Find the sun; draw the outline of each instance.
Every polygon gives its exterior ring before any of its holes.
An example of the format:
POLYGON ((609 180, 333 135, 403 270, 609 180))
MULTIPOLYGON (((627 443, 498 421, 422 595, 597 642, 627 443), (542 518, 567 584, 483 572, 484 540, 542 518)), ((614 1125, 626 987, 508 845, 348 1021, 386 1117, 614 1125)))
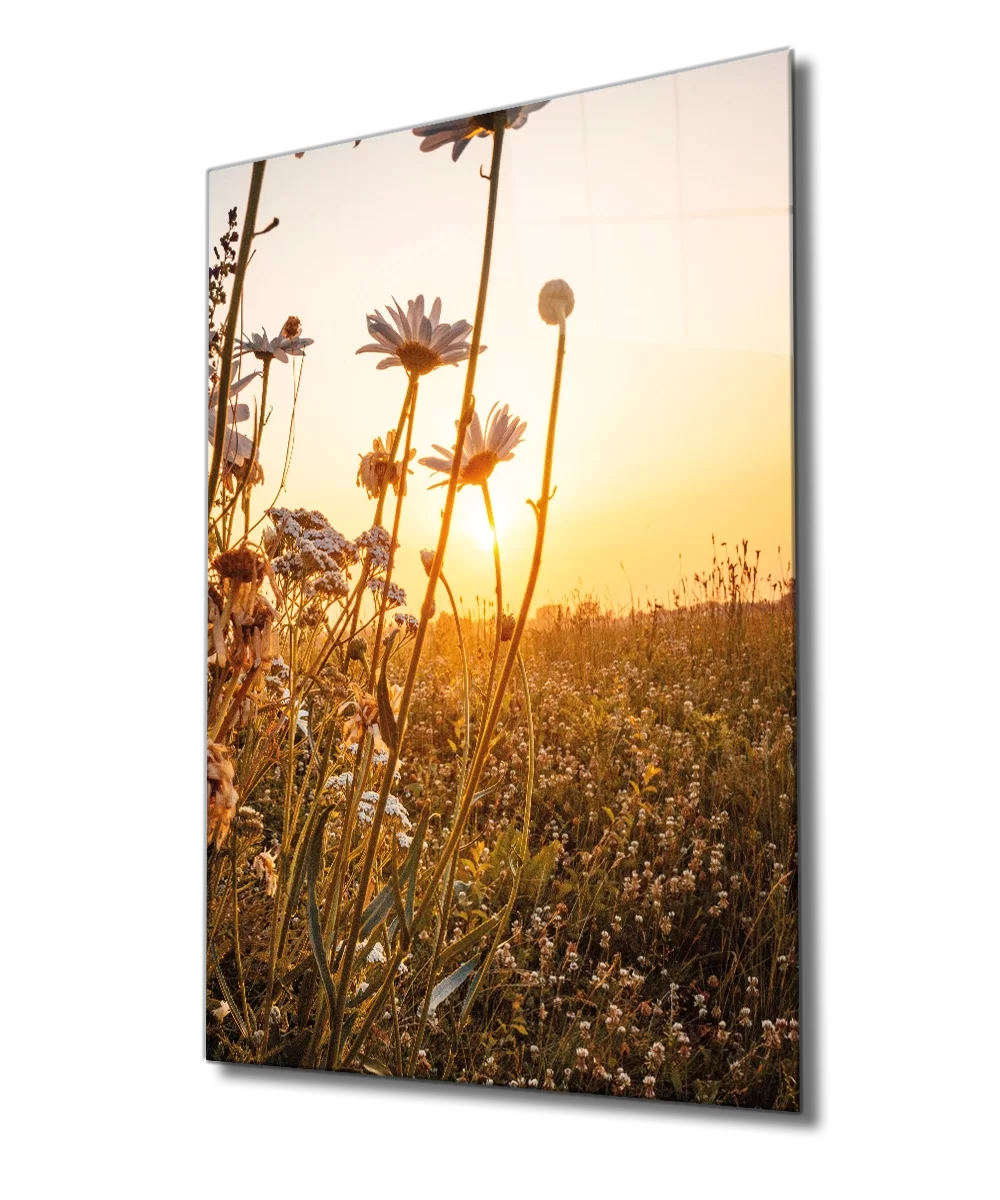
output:
MULTIPOLYGON (((468 501, 476 501, 466 505, 462 523, 466 536, 482 551, 493 552, 493 536, 478 489, 469 489, 468 501)), ((497 526, 497 534, 502 546, 504 532, 509 524, 509 511, 506 506, 493 498, 494 515, 497 526)))

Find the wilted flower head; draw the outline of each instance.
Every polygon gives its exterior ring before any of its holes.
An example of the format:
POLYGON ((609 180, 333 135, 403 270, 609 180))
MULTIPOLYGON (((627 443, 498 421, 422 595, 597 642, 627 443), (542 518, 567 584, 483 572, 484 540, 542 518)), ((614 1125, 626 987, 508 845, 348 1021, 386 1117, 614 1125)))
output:
POLYGON ((539 295, 538 307, 541 317, 548 324, 555 325, 563 323, 572 312, 575 305, 575 299, 573 291, 565 281, 561 279, 548 281, 542 288, 539 295))
POLYGON ((463 319, 452 325, 440 321, 441 299, 436 298, 427 316, 424 311, 424 298, 422 294, 409 302, 405 316, 401 306, 387 306, 393 325, 377 310, 367 316, 368 332, 376 341, 357 349, 356 354, 371 352, 387 355, 376 365, 379 370, 398 365, 404 367, 411 376, 423 375, 442 365, 456 365, 469 357, 470 347, 465 338, 473 327, 463 319))
POLYGON ((502 616, 500 628, 500 638, 501 642, 509 642, 512 638, 516 624, 516 620, 513 614, 507 613, 502 616))
MULTIPOLYGON (((456 162, 472 138, 489 136, 495 132, 497 113, 491 112, 451 120, 414 129, 413 133, 423 139, 419 148, 426 153, 453 142, 452 159, 456 162)), ((520 129, 526 122, 529 114, 543 108, 549 101, 545 100, 500 111, 507 129, 520 129)))
POLYGON ((314 339, 301 337, 302 324, 297 316, 289 315, 281 331, 281 347, 287 354, 296 355, 303 355, 305 348, 313 343, 314 339))
POLYGON ((216 849, 224 844, 239 803, 239 795, 234 785, 235 771, 225 746, 209 741, 207 746, 208 816, 208 845, 214 844, 216 849))
MULTIPOLYGON (((363 456, 359 454, 360 462, 357 478, 357 486, 364 487, 370 500, 380 495, 388 473, 388 482, 397 496, 402 488, 405 494, 405 473, 402 462, 395 458, 390 471, 389 465, 395 438, 395 430, 390 430, 387 434, 385 443, 378 437, 373 440, 371 451, 363 456)), ((416 456, 416 449, 411 448, 406 465, 416 456)))
MULTIPOLYGON (((372 694, 363 691, 355 685, 353 702, 349 701, 340 708, 344 710, 353 704, 354 712, 349 715, 342 728, 342 736, 348 747, 356 745, 361 741, 366 732, 371 732, 375 751, 387 750, 380 731, 378 702, 372 694)), ((402 696, 403 688, 396 685, 389 685, 390 705, 394 715, 398 716, 402 696)))
POLYGON ((264 578, 266 571, 263 559, 251 547, 243 545, 230 549, 219 554, 212 563, 220 578, 233 580, 237 582, 258 582, 264 578))
POLYGON ((274 852, 265 850, 258 853, 252 862, 252 868, 258 880, 264 883, 266 895, 270 897, 276 895, 278 879, 274 852))
POLYGON ((429 578, 434 560, 434 552, 423 548, 420 552, 420 560, 429 578))
MULTIPOLYGON (((507 461, 514 457, 513 451, 522 441, 526 423, 509 414, 509 408, 506 404, 497 412, 495 404, 488 417, 485 435, 477 411, 473 413, 464 441, 459 486, 485 483, 498 462, 507 461)), ((420 464, 439 472, 451 474, 455 452, 434 444, 441 457, 420 458, 420 464)))

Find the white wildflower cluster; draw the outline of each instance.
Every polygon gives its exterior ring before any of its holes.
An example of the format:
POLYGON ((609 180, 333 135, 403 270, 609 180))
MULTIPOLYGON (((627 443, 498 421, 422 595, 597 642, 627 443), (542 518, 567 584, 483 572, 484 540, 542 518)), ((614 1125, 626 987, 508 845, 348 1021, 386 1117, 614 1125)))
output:
POLYGON ((356 538, 355 543, 359 550, 367 551, 370 570, 376 573, 383 572, 388 565, 391 539, 387 530, 382 525, 374 525, 356 538))
POLYGON ((359 559, 358 545, 333 528, 321 512, 302 509, 291 510, 275 507, 267 511, 274 525, 274 536, 271 540, 271 551, 275 553, 271 565, 275 574, 303 583, 305 594, 338 598, 348 595, 348 570, 359 559))
POLYGON ((404 828, 412 828, 412 822, 405 807, 398 798, 390 794, 387 799, 385 810, 386 816, 398 818, 404 828))
POLYGON ((387 589, 384 579, 371 579, 368 584, 368 588, 376 598, 387 596, 386 602, 388 607, 404 606, 407 602, 407 596, 405 590, 394 582, 390 582, 387 589))

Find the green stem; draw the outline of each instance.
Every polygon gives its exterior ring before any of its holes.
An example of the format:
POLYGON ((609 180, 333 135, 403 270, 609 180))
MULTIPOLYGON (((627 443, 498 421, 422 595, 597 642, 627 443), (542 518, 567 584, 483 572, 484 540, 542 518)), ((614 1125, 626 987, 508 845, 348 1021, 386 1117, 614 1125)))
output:
POLYGON ((500 554, 497 530, 487 481, 483 480, 481 487, 488 521, 492 535, 496 585, 496 603, 494 647, 489 672, 483 708, 484 715, 489 710, 500 652, 503 614, 502 579, 500 554))
POLYGON ((463 794, 465 779, 468 769, 470 750, 470 732, 471 710, 469 669, 467 653, 457 605, 451 587, 442 571, 440 578, 448 596, 455 622, 459 648, 463 666, 464 712, 463 765, 461 778, 458 789, 459 797, 463 794))
POLYGON ((428 886, 425 899, 414 918, 412 932, 415 936, 429 916, 430 904, 451 856, 458 851, 464 828, 489 751, 491 741, 525 627, 540 568, 550 498, 554 442, 565 348, 565 321, 560 326, 543 475, 542 494, 535 508, 537 529, 532 563, 521 606, 497 689, 480 734, 471 770, 466 782, 462 806, 428 886))
POLYGON ((469 1012, 500 944, 504 937, 517 899, 523 867, 528 857, 535 760, 535 739, 529 687, 523 657, 518 651, 517 660, 525 706, 528 734, 527 775, 519 854, 514 870, 509 897, 489 950, 473 978, 455 1026, 454 1034, 456 1039, 465 1017, 469 1012))
POLYGON ((253 238, 266 159, 253 163, 245 218, 233 280, 232 291, 225 329, 222 357, 220 366, 219 395, 211 465, 208 483, 208 512, 210 516, 214 503, 220 475, 226 429, 234 345, 244 281, 253 238))
MULTIPOLYGON (((395 434, 388 449, 388 460, 381 485, 373 522, 373 526, 379 526, 382 521, 384 506, 391 480, 398 450, 411 401, 415 401, 419 377, 413 374, 409 379, 395 434)), ((350 632, 347 639, 348 644, 355 635, 365 589, 370 573, 370 554, 366 558, 355 594, 356 600, 354 606, 350 632)), ((405 491, 406 483, 407 464, 404 460, 402 467, 399 496, 405 491)))
MULTIPOLYGON (((405 473, 411 446, 418 386, 418 377, 414 376, 407 391, 409 406, 402 463, 403 476, 397 493, 393 525, 388 554, 388 561, 383 579, 382 599, 378 609, 378 618, 371 656, 371 663, 368 692, 374 691, 384 628, 385 615, 389 604, 389 590, 392 577, 399 532, 403 503, 406 491, 405 480, 405 473)), ((388 469, 391 474, 391 464, 388 469)))
POLYGON ((462 449, 473 410, 473 389, 482 333, 491 262, 504 131, 505 113, 496 113, 495 128, 480 282, 454 457, 436 550, 431 566, 397 721, 398 737, 390 753, 373 819, 368 846, 359 882, 359 889, 339 980, 338 995, 338 1010, 331 1035, 334 1040, 330 1062, 335 1069, 338 1065, 342 1040, 343 1013, 366 894, 374 864, 380 829, 399 753, 422 649, 434 604, 434 598, 448 540, 462 463, 462 449))

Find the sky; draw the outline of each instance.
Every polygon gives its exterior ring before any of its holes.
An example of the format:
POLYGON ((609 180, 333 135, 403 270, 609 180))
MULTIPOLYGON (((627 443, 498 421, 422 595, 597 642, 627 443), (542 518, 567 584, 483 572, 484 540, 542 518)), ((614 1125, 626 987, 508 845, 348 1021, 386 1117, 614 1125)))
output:
MULTIPOLYGON (((529 427, 513 461, 498 465, 489 484, 500 532, 506 598, 520 597, 531 557, 535 521, 526 500, 539 494, 557 335, 537 314, 537 292, 548 279, 565 278, 577 297, 568 328, 553 476, 556 486, 534 607, 590 594, 610 608, 655 599, 669 604, 680 578, 711 567, 712 543, 747 539, 765 574, 793 573, 789 55, 778 52, 555 99, 504 138, 491 279, 475 391, 478 412, 506 403, 529 427)), ((287 315, 296 314, 314 344, 307 350, 295 424, 294 454, 281 506, 319 509, 347 537, 370 526, 375 505, 355 483, 360 455, 396 424, 407 384, 402 369, 376 371, 376 354, 354 355, 368 341, 365 313, 424 294, 428 306, 440 295, 443 321, 473 320, 481 260, 491 139, 475 139, 455 164, 447 147, 424 154, 411 130, 405 130, 268 160, 257 228, 278 216, 279 226, 257 241, 244 292, 244 329, 278 333, 287 315)), ((493 594, 493 563, 480 490, 460 491, 444 571, 465 608, 493 594)), ((418 550, 435 545, 444 489, 426 490, 436 477, 415 463, 403 512, 396 577, 418 612, 424 577, 418 550)), ((465 364, 437 369, 421 379, 414 431, 417 459, 453 442, 465 375, 465 364)), ((291 367, 273 362, 267 398, 274 411, 261 448, 266 483, 254 495, 261 508, 272 501, 280 479, 292 399, 291 367)), ((246 163, 209 174, 209 241, 224 233, 228 208, 245 208, 251 168, 246 163)), ((260 398, 253 386, 240 399, 260 398)))

